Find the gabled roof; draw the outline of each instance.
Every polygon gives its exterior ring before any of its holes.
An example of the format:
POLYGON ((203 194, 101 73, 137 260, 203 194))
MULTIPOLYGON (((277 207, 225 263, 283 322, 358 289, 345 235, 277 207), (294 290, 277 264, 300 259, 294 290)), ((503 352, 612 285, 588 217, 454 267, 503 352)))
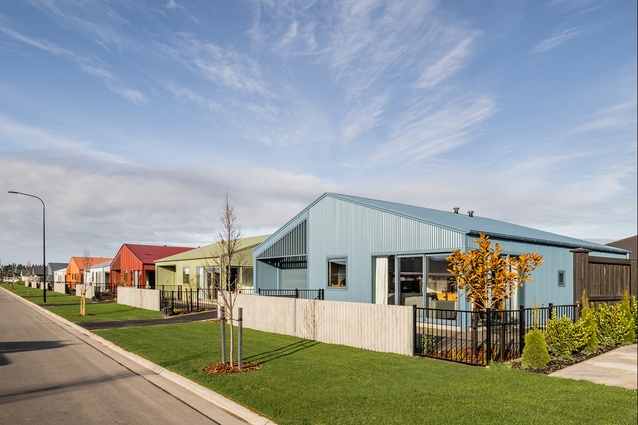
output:
MULTIPOLYGON (((172 262, 210 258, 219 254, 220 243, 216 243, 210 244, 203 247, 199 247, 191 250, 174 255, 158 259, 156 263, 172 262)), ((259 236, 240 238, 241 243, 238 252, 243 252, 247 250, 251 250, 258 245, 267 239, 270 235, 259 236)))
POLYGON ((125 247, 144 264, 153 264, 158 259, 177 254, 186 251, 194 249, 191 247, 161 246, 150 245, 132 244, 124 244, 123 247, 125 247))
POLYGON ((96 257, 91 257, 87 258, 78 256, 74 256, 69 263, 73 262, 77 265, 79 269, 83 269, 85 263, 88 259, 88 265, 91 266, 95 264, 101 263, 103 262, 112 260, 112 258, 96 257))
POLYGON ((108 259, 110 260, 100 263, 89 266, 89 268, 102 268, 110 266, 112 262, 112 259, 108 259))
POLYGON ((48 266, 53 272, 58 271, 64 269, 68 266, 68 263, 55 263, 51 262, 47 264, 49 265, 48 266))
POLYGON ((619 254, 628 254, 627 250, 577 239, 510 223, 478 216, 469 217, 468 215, 391 202, 333 193, 325 193, 302 212, 295 217, 291 222, 324 198, 329 197, 371 208, 425 223, 457 231, 470 236, 477 236, 482 233, 497 239, 571 248, 583 248, 601 252, 607 252, 619 254))

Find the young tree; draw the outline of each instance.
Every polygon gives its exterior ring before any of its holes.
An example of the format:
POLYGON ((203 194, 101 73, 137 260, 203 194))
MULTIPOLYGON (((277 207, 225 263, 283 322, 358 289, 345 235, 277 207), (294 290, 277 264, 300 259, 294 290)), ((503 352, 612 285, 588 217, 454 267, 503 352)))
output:
POLYGON ((83 268, 81 271, 80 280, 81 278, 80 293, 80 316, 86 316, 86 287, 87 283, 84 277, 87 270, 91 265, 91 256, 89 250, 85 248, 84 252, 83 263, 83 268))
POLYGON ((229 361, 230 366, 233 367, 233 359, 234 339, 233 324, 235 319, 233 310, 237 296, 239 292, 239 273, 232 273, 232 266, 238 266, 243 260, 238 252, 241 246, 242 231, 233 206, 230 200, 228 192, 226 191, 223 208, 220 214, 220 222, 221 226, 217 234, 217 243, 218 247, 217 252, 212 255, 212 269, 218 268, 220 272, 219 279, 212 279, 219 295, 221 305, 224 309, 225 318, 230 324, 229 346, 230 350, 229 361))
POLYGON ((465 291, 466 301, 473 302, 479 309, 484 309, 502 306, 506 300, 512 296, 517 286, 522 287, 525 281, 533 281, 529 274, 543 262, 542 256, 537 253, 525 254, 513 257, 505 257, 501 255, 502 249, 497 242, 493 247, 487 235, 481 233, 476 241, 479 245, 477 249, 469 250, 465 254, 458 249, 446 259, 451 267, 448 271, 455 276, 459 289, 465 291))

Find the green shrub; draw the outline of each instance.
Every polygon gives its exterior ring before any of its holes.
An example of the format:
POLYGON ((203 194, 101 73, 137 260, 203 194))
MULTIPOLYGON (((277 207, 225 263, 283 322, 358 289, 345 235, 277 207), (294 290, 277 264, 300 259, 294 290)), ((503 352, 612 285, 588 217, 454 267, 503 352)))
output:
POLYGON ((634 329, 634 333, 638 335, 638 301, 635 295, 631 297, 630 304, 630 312, 633 319, 634 329))
POLYGON ((523 350, 521 361, 521 366, 526 369, 529 368, 541 368, 548 364, 550 360, 550 356, 547 347, 544 335, 540 329, 534 328, 525 335, 525 346, 523 350))
POLYGON ((597 351, 599 344, 597 333, 597 328, 593 304, 589 302, 586 291, 583 291, 581 300, 582 302, 582 309, 580 315, 580 319, 576 322, 577 332, 581 333, 583 340, 583 346, 578 348, 577 351, 583 350, 587 353, 593 353, 597 351))
POLYGON ((627 314, 626 310, 621 304, 612 305, 602 304, 597 307, 594 314, 597 328, 597 336, 601 345, 611 347, 620 344, 632 343, 635 338, 635 332, 632 332, 633 328, 633 324, 629 314, 627 314))
POLYGON ((625 316, 628 323, 628 330, 623 334, 621 343, 625 345, 632 344, 636 338, 636 332, 635 319, 632 313, 630 300, 628 294, 627 290, 625 290, 623 298, 620 305, 621 314, 625 316))
POLYGON ((572 320, 566 316, 559 318, 554 318, 547 321, 544 335, 548 350, 553 355, 561 357, 569 355, 576 350, 576 345, 581 345, 576 343, 575 338, 575 326, 572 320))

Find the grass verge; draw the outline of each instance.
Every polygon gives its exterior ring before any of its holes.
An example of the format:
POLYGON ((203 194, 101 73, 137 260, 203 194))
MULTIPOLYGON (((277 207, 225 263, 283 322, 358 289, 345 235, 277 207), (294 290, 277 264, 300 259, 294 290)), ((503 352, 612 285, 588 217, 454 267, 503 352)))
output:
POLYGON ((96 331, 100 335, 123 347, 184 376, 271 418, 280 424, 505 424, 509 423, 526 424, 635 424, 637 419, 637 391, 599 385, 588 382, 554 378, 501 366, 482 368, 428 359, 373 352, 245 329, 244 340, 244 360, 259 364, 260 370, 247 373, 219 376, 202 372, 204 367, 221 359, 219 323, 191 323, 96 331))
POLYGON ((23 285, 14 285, 3 283, 0 286, 72 322, 102 321, 119 320, 129 320, 151 318, 158 318, 162 317, 162 312, 147 310, 119 304, 113 302, 107 303, 91 303, 91 300, 87 299, 86 310, 87 316, 78 316, 80 309, 80 297, 58 293, 51 291, 47 291, 47 302, 43 303, 43 295, 41 289, 28 288, 23 285))

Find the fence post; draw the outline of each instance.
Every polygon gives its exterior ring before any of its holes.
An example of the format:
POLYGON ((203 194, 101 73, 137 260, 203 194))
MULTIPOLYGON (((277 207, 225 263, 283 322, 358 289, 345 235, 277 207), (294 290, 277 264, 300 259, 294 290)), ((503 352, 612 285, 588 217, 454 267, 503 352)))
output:
POLYGON ((323 300, 324 300, 324 289, 320 289, 319 292, 320 290, 320 298, 318 299, 323 300))
POLYGON ((261 288, 258 288, 258 295, 261 295, 261 288))
POLYGON ((299 299, 297 298, 299 298, 299 289, 297 288, 295 288, 295 298, 299 299))
POLYGON ((240 306, 238 309, 238 365, 239 371, 243 370, 243 360, 242 356, 243 352, 242 348, 243 342, 243 310, 240 306))
POLYGON ((553 303, 549 303, 548 306, 549 310, 548 315, 549 320, 552 320, 553 318, 553 303))
POLYGON ((226 329, 225 310, 224 306, 220 306, 219 309, 221 328, 221 339, 222 359, 222 363, 226 364, 226 329))
POLYGON ((419 354, 418 352, 418 348, 417 327, 417 309, 416 305, 413 305, 413 335, 414 339, 413 350, 413 354, 415 355, 419 354))
POLYGON ((524 305, 520 305, 519 310, 519 341, 520 353, 518 354, 522 355, 522 353, 525 343, 524 338, 526 333, 525 324, 525 312, 524 305))
POLYGON ((491 339, 491 319, 492 311, 491 307, 487 308, 486 331, 487 335, 486 348, 486 365, 489 365, 489 363, 491 359, 492 352, 491 339))

